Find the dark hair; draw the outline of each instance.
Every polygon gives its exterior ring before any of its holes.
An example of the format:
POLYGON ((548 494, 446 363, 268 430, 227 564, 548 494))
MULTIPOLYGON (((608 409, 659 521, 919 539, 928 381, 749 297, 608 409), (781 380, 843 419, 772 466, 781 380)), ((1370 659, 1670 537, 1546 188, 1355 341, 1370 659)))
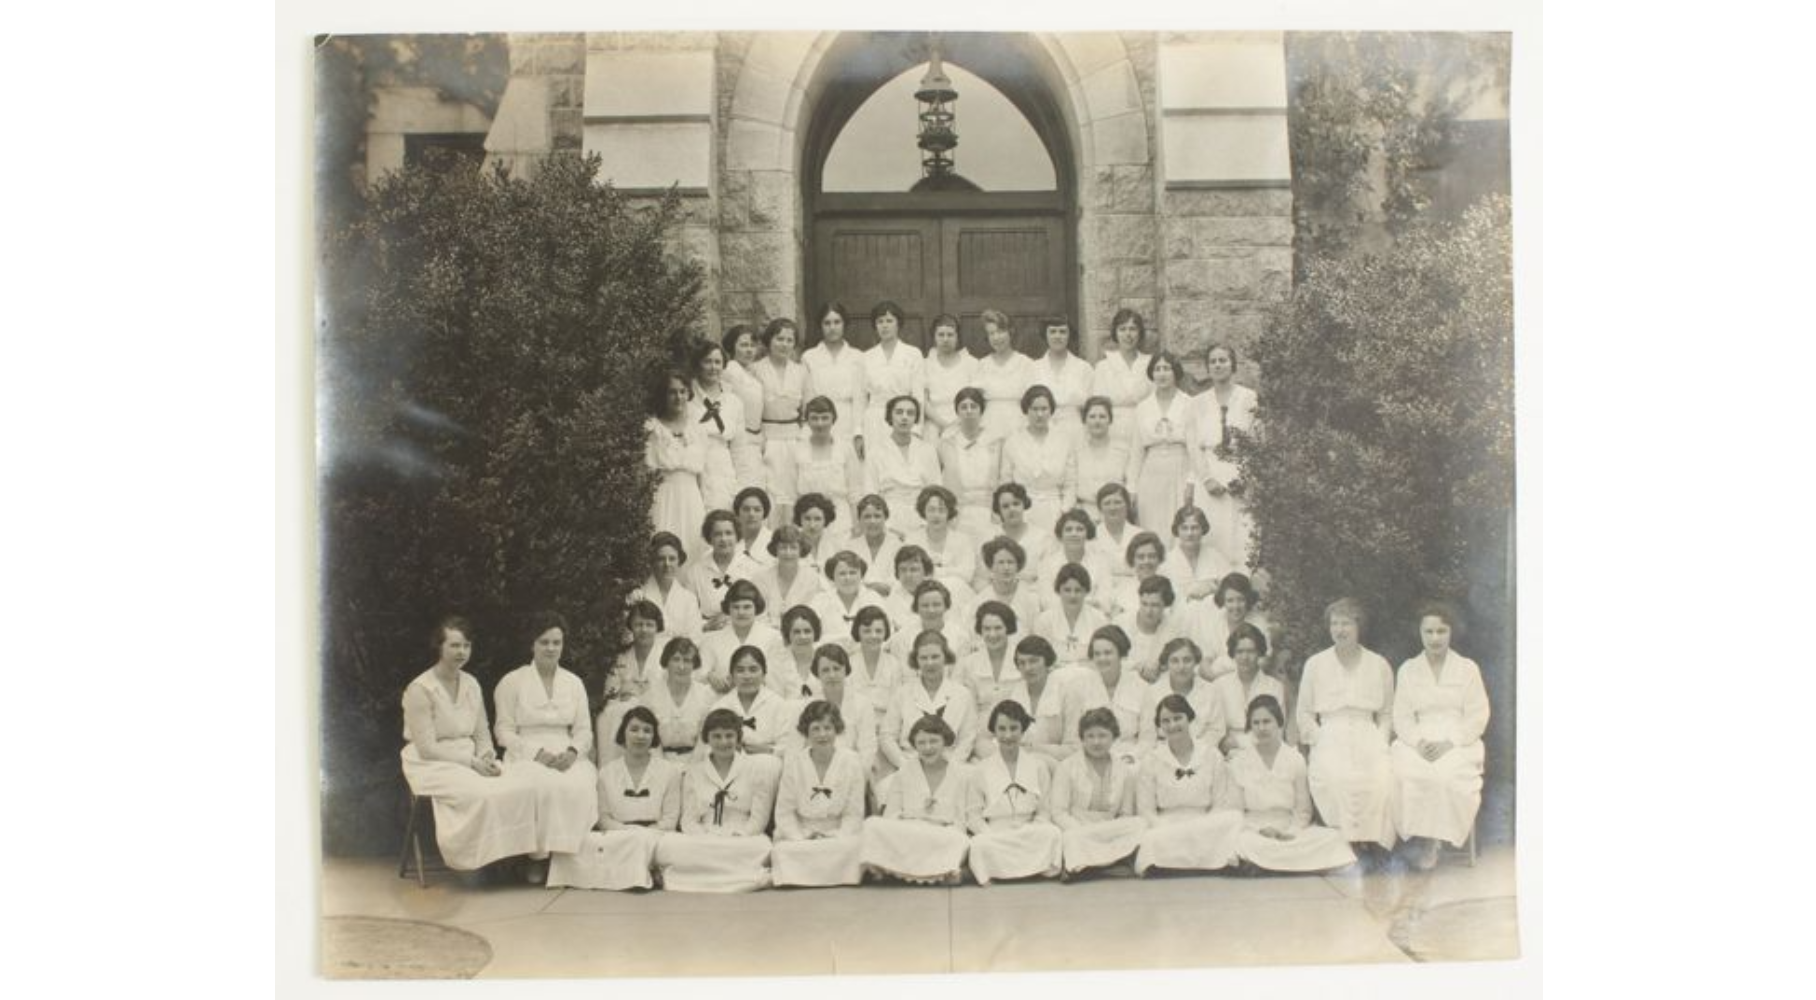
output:
POLYGON ((931 557, 922 547, 912 544, 900 546, 894 557, 892 568, 899 574, 900 567, 907 562, 913 562, 919 564, 926 575, 931 576, 935 571, 936 567, 931 557))
POLYGON ((839 664, 846 672, 848 676, 851 672, 851 665, 849 655, 843 647, 835 643, 826 643, 816 648, 813 658, 810 662, 809 671, 812 676, 818 677, 820 673, 820 664, 823 659, 839 664))
POLYGON ((847 549, 838 551, 829 557, 825 565, 826 576, 830 579, 835 576, 839 565, 849 565, 854 568, 862 575, 868 573, 868 565, 860 555, 847 549))
POLYGON ((981 550, 986 569, 994 562, 997 555, 1007 551, 1015 560, 1019 570, 1026 567, 1027 558, 1025 549, 1018 542, 1005 536, 998 536, 984 543, 981 550))
POLYGON ((720 609, 729 615, 731 605, 740 601, 748 601, 754 604, 755 614, 760 615, 765 612, 767 605, 760 589, 753 583, 748 580, 739 579, 732 582, 721 599, 720 609))
POLYGON ((1159 701, 1156 707, 1155 718, 1155 723, 1158 727, 1161 715, 1168 712, 1183 715, 1190 721, 1195 721, 1196 713, 1189 700, 1183 695, 1176 693, 1169 693, 1159 701))
POLYGON ((1421 625, 1425 617, 1438 617, 1452 630, 1452 641, 1462 638, 1465 630, 1459 614, 1454 605, 1444 601, 1430 601, 1421 605, 1417 610, 1416 624, 1421 625))
POLYGON ((1021 503, 1024 509, 1031 506, 1031 499, 1026 488, 1019 483, 1013 482, 1006 482, 997 486, 992 494, 991 511, 1000 515, 1000 500, 1006 494, 1016 497, 1021 503))
POLYGON ((1112 481, 1106 483, 1097 490, 1096 499, 1100 509, 1104 500, 1111 495, 1121 495, 1126 505, 1132 505, 1132 497, 1126 486, 1119 482, 1112 481))
POLYGON ((957 659, 942 631, 927 629, 917 634, 912 644, 909 648, 911 660, 917 661, 913 664, 913 669, 918 670, 918 653, 920 649, 930 645, 937 645, 942 652, 945 664, 949 666, 957 659))
POLYGON ((1086 731, 1093 728, 1107 729, 1114 738, 1119 738, 1121 734, 1120 726, 1113 711, 1105 707, 1097 707, 1086 710, 1080 717, 1078 725, 1078 732, 1081 739, 1086 731))
POLYGON ((736 648, 727 661, 727 673, 734 669, 738 662, 748 657, 754 659, 764 675, 767 675, 767 659, 761 648, 755 645, 746 644, 736 648))
POLYGON ((993 733, 1000 718, 1007 717, 1016 721, 1025 732, 1033 726, 1034 718, 1023 705, 1012 699, 1004 699, 995 705, 990 712, 987 723, 987 729, 993 733))
POLYGON ((1013 333, 1012 323, 1009 316, 999 309, 987 308, 980 313, 980 322, 986 325, 993 325, 1006 332, 1013 333))
POLYGON ((1080 407, 1081 417, 1086 416, 1093 407, 1102 407, 1113 424, 1115 410, 1114 403, 1109 397, 1102 395, 1093 395, 1088 397, 1080 407))
POLYGON ((1285 723, 1283 708, 1275 697, 1269 694, 1261 694, 1252 699, 1247 707, 1244 718, 1245 728, 1256 711, 1265 711, 1275 719, 1276 725, 1284 729, 1285 723))
POLYGON ((1046 317, 1041 320, 1042 338, 1044 343, 1046 331, 1054 327, 1063 327, 1067 330, 1068 338, 1068 350, 1076 353, 1078 338, 1078 331, 1067 317, 1055 315, 1046 317))
POLYGON ((1164 561, 1166 554, 1166 548, 1164 543, 1156 533, 1150 530, 1143 530, 1134 536, 1129 542, 1125 549, 1125 560, 1128 565, 1133 566, 1135 554, 1142 546, 1152 546, 1158 550, 1160 559, 1164 561))
POLYGON ((916 498, 915 507, 916 513, 924 519, 929 501, 936 498, 942 501, 949 519, 957 512, 958 501, 954 493, 944 485, 930 485, 922 489, 916 498))
POLYGON ((1082 586, 1087 593, 1092 590, 1092 581, 1088 570, 1082 564, 1069 562, 1062 565, 1055 574, 1054 592, 1058 593, 1061 587, 1068 582, 1075 582, 1082 586))
POLYGON ((1175 513, 1172 522, 1172 533, 1178 537, 1182 525, 1189 519, 1197 522, 1203 531, 1208 533, 1210 529, 1208 517, 1202 509, 1194 505, 1181 506, 1175 513))
POLYGON ((432 639, 430 645, 431 651, 438 654, 450 631, 458 631, 471 643, 473 639, 472 625, 467 618, 457 615, 448 615, 440 619, 431 632, 432 639))
POLYGON ((852 638, 856 642, 859 638, 858 633, 861 629, 877 622, 881 622, 884 627, 884 639, 887 640, 892 633, 893 629, 887 614, 881 607, 874 605, 868 605, 859 609, 854 616, 851 627, 852 638))
POLYGON ((822 494, 814 492, 801 495, 795 502, 792 515, 795 525, 800 526, 803 512, 812 509, 820 510, 823 515, 826 527, 836 522, 837 514, 835 506, 829 498, 822 494))
POLYGON ((1234 591, 1243 594, 1251 607, 1258 602, 1258 596, 1249 577, 1241 572, 1232 572, 1225 575, 1219 582, 1212 601, 1218 608, 1225 604, 1225 595, 1227 591, 1234 591))
POLYGON ((779 317, 771 320, 766 324, 760 336, 762 342, 766 350, 771 346, 775 337, 781 330, 785 329, 796 333, 798 342, 798 326, 793 320, 788 318, 779 317))
POLYGON ((823 326, 826 317, 834 314, 838 315, 844 325, 849 326, 849 309, 837 300, 825 304, 814 314, 816 326, 823 326))
POLYGON ((1163 362, 1170 365, 1174 373, 1176 385, 1185 373, 1183 366, 1178 356, 1168 350, 1158 350, 1152 356, 1147 367, 1146 374, 1149 380, 1153 380, 1155 367, 1163 362))
POLYGON ((957 737, 950 725, 938 714, 928 714, 923 716, 911 726, 908 736, 908 742, 912 745, 916 736, 924 732, 937 734, 948 748, 956 743, 957 737))
POLYGON ((661 531, 653 534, 649 540, 648 550, 652 556, 661 548, 665 546, 672 547, 678 555, 677 565, 685 565, 687 558, 686 548, 678 536, 671 532, 661 531))
POLYGON ((1174 653, 1182 649, 1188 650, 1194 663, 1202 662, 1203 654, 1197 643, 1188 637, 1178 636, 1167 642, 1162 649, 1158 659, 1163 668, 1174 653))
POLYGON ((647 724, 652 729, 652 746, 661 747, 659 721, 654 712, 649 708, 639 704, 631 707, 621 719, 614 737, 614 743, 619 746, 626 746, 626 733, 630 722, 637 721, 647 724))
POLYGON ((1236 368, 1239 362, 1239 357, 1235 349, 1226 342, 1213 342, 1206 348, 1205 355, 1207 360, 1212 353, 1221 350, 1229 355, 1232 371, 1236 368))
POLYGON ((958 404, 967 399, 973 400, 981 412, 987 409, 986 397, 982 390, 974 386, 967 385, 954 393, 954 407, 955 411, 958 404))
POLYGON ((743 741, 743 720, 736 712, 726 708, 719 708, 708 712, 700 727, 700 738, 704 741, 712 732, 729 730, 737 734, 739 746, 743 741))
POLYGON ((538 637, 552 629, 560 629, 565 635, 571 630, 565 617, 558 612, 551 610, 543 610, 532 615, 529 619, 529 635, 533 642, 538 637))
POLYGON ((1057 404, 1051 389, 1044 384, 1036 383, 1028 388, 1024 393, 1020 402, 1021 411, 1025 414, 1029 412, 1034 400, 1044 397, 1048 403, 1050 411, 1057 411, 1057 404))
POLYGON ((627 625, 630 621, 640 618, 644 620, 653 622, 657 627, 658 632, 663 631, 666 623, 662 610, 657 604, 645 599, 638 599, 633 601, 628 606, 625 613, 627 625))
POLYGON ((721 345, 710 340, 702 339, 693 345, 690 351, 690 359, 691 365, 697 376, 699 368, 712 353, 716 352, 720 353, 722 365, 727 359, 730 353, 723 349, 721 345))
POLYGON ((942 327, 947 326, 951 327, 955 333, 961 333, 962 329, 959 319, 950 313, 941 313, 934 317, 929 327, 929 340, 931 344, 932 334, 942 327))
POLYGON ((1137 598, 1145 594, 1154 593, 1160 595, 1164 607, 1172 607, 1176 599, 1175 591, 1169 578, 1157 573, 1138 583, 1137 589, 1137 598))
POLYGON ((665 669, 675 656, 685 654, 691 658, 696 670, 701 666, 701 659, 699 647, 693 640, 684 636, 677 636, 672 638, 665 644, 659 657, 659 662, 665 669))
POLYGON ((1103 626, 1094 631, 1087 645, 1087 650, 1099 640, 1107 641, 1117 649, 1120 656, 1126 657, 1132 648, 1132 644, 1126 633, 1120 626, 1112 624, 1103 626))
POLYGON ((918 609, 919 600, 926 594, 936 592, 942 596, 949 611, 952 605, 951 593, 948 587, 937 579, 929 578, 922 581, 916 588, 913 596, 912 607, 918 609))
POLYGON ((823 633, 822 623, 818 614, 806 605, 795 605, 784 612, 780 620, 782 635, 786 641, 796 621, 805 621, 811 626, 815 642, 819 640, 823 633))
POLYGON ((892 422, 897 405, 905 402, 913 406, 915 414, 915 421, 919 422, 922 416, 921 405, 917 397, 910 394, 900 394, 889 399, 884 410, 885 417, 892 422))
POLYGON ((801 529, 792 524, 785 524, 774 529, 766 546, 768 553, 773 556, 778 555, 778 550, 782 545, 793 544, 797 549, 797 553, 805 549, 805 539, 801 529))
POLYGON ((1056 651, 1052 645, 1045 637, 1038 635, 1030 635, 1021 639, 1017 644, 1013 654, 1018 658, 1025 655, 1038 657, 1044 661, 1047 667, 1051 668, 1056 664, 1058 659, 1056 651))
POLYGON ((726 331, 721 340, 721 346, 728 360, 735 355, 737 342, 743 337, 747 335, 760 339, 757 330, 749 324, 735 324, 726 331))
POLYGON ((752 497, 759 499, 762 504, 764 517, 768 517, 772 510, 772 501, 767 491, 760 487, 754 485, 745 487, 736 494, 732 508, 734 512, 741 508, 746 500, 752 497))
POLYGON ((731 511, 723 509, 715 509, 708 512, 703 518, 701 532, 702 539, 710 544, 713 530, 716 524, 722 522, 729 523, 733 528, 735 536, 737 529, 736 517, 731 511))
POLYGON ((807 736, 810 727, 813 723, 828 719, 833 725, 835 732, 841 734, 845 731, 845 723, 837 706, 823 699, 816 699, 805 706, 799 717, 796 728, 800 735, 807 736))
POLYGON ((1114 314, 1111 323, 1111 341, 1115 342, 1116 330, 1131 320, 1136 326, 1140 334, 1136 347, 1138 351, 1141 345, 1141 340, 1145 338, 1146 330, 1145 319, 1139 311, 1131 308, 1121 308, 1114 314))
POLYGON ((1258 655, 1266 655, 1268 651, 1268 641, 1265 635, 1258 627, 1248 622, 1243 622, 1230 632, 1226 640, 1226 652, 1233 658, 1236 654, 1236 646, 1242 639, 1252 640, 1256 644, 1258 655))
POLYGON ((1063 537, 1062 532, 1064 525, 1070 522, 1080 523, 1084 527, 1086 540, 1094 540, 1096 536, 1096 528, 1088 513, 1079 507, 1072 507, 1063 511, 1055 520, 1054 536, 1057 540, 1063 537))
POLYGON ((679 382, 687 389, 688 397, 691 401, 693 394, 691 377, 679 371, 670 369, 658 371, 649 381, 645 402, 649 413, 659 416, 667 414, 668 391, 672 383, 679 382))
POLYGON ((828 397, 823 395, 816 395, 805 403, 802 410, 803 418, 817 413, 824 412, 833 416, 835 423, 838 416, 836 404, 828 397))
POLYGON ((870 318, 873 324, 884 315, 893 315, 900 326, 905 320, 905 315, 901 307, 891 300, 884 300, 874 305, 870 313, 870 318))
POLYGON ((978 605, 974 613, 974 633, 981 633, 981 626, 985 616, 995 616, 1004 623, 1007 633, 1013 635, 1017 631, 1018 625, 1017 617, 1013 609, 1006 603, 990 599, 978 605))
POLYGON ((854 506, 855 512, 860 518, 867 509, 877 509, 886 519, 890 513, 887 501, 878 494, 872 493, 860 498, 854 506))

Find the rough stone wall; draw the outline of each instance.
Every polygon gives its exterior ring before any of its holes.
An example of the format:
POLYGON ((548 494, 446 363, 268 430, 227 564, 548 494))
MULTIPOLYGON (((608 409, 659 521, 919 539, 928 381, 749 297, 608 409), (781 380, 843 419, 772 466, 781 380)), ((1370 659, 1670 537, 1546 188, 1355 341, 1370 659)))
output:
POLYGON ((516 174, 528 174, 554 151, 578 151, 582 144, 586 36, 575 33, 520 33, 508 35, 511 77, 485 145, 490 158, 509 166, 516 174))
POLYGON ((1247 359, 1248 349, 1262 330, 1268 308, 1286 299, 1291 289, 1293 228, 1291 190, 1175 190, 1162 193, 1164 280, 1165 301, 1160 321, 1169 348, 1183 354, 1194 374, 1201 374, 1202 354, 1212 342, 1228 342, 1242 359, 1237 376, 1250 385, 1258 374, 1247 359))

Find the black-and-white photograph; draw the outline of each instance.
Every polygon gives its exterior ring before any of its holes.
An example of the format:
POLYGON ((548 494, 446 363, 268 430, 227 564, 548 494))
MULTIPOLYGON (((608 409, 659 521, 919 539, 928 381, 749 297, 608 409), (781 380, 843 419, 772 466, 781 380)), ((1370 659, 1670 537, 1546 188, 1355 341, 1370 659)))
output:
POLYGON ((320 562, 320 975, 330 979, 759 976, 1114 970, 1510 960, 1521 956, 1518 841, 1514 311, 1511 33, 1478 31, 972 31, 906 30, 325 34, 314 40, 314 220, 320 562))

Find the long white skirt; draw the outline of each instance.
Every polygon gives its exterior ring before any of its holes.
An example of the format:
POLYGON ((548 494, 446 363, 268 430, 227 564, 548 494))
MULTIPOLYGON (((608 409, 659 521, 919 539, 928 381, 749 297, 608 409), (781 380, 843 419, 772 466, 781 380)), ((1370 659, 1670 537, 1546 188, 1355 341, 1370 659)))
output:
POLYGON ((702 500, 708 509, 730 509, 734 495, 741 486, 737 478, 730 449, 726 443, 716 438, 707 440, 705 466, 701 481, 702 500))
POLYGON ((1228 557, 1236 568, 1246 572, 1252 522, 1245 502, 1227 493, 1219 496, 1204 494, 1198 496, 1198 505, 1205 510, 1211 528, 1207 540, 1228 557))
POLYGON ((597 769, 582 757, 564 772, 532 762, 506 762, 507 774, 514 770, 521 773, 535 794, 537 838, 533 852, 573 853, 578 850, 584 837, 596 824, 598 816, 597 789, 597 769))
POLYGON ((1289 840, 1278 840, 1262 836, 1256 829, 1243 829, 1238 841, 1238 852, 1241 858, 1262 869, 1278 872, 1317 872, 1346 867, 1356 861, 1355 856, 1348 843, 1339 832, 1323 826, 1310 826, 1298 831, 1289 840))
POLYGON ((987 885, 994 879, 1008 879, 1057 876, 1060 871, 1062 844, 1062 831, 1049 822, 1031 821, 1016 827, 996 826, 971 838, 969 848, 969 866, 979 885, 987 885))
POLYGON ((1126 816, 1121 818, 1105 819, 1063 831, 1062 844, 1063 865, 1066 871, 1074 873, 1112 865, 1130 857, 1139 849, 1144 834, 1149 827, 1141 817, 1126 816))
POLYGON ((1214 810, 1207 813, 1186 812, 1160 816, 1158 824, 1144 832, 1136 858, 1135 870, 1142 875, 1151 867, 1185 870, 1216 870, 1229 866, 1238 859, 1237 847, 1243 824, 1243 814, 1236 810, 1214 810))
POLYGON ((701 834, 668 833, 663 836, 657 846, 655 858, 662 875, 664 888, 672 891, 723 893, 747 892, 767 887, 771 883, 770 862, 772 846, 767 836, 720 836, 701 834))
POLYGON ((847 835, 814 840, 778 840, 773 843, 772 858, 774 884, 778 886, 815 886, 858 885, 862 879, 863 836, 847 835))
POLYGON ((1372 842, 1391 849, 1395 842, 1395 772, 1385 737, 1371 721, 1345 720, 1329 720, 1320 730, 1308 764, 1308 783, 1312 797, 1324 824, 1338 831, 1351 843, 1372 842))
POLYGON ((1435 761, 1425 761, 1413 746, 1403 742, 1394 743, 1391 757, 1398 780, 1398 794, 1396 828, 1401 837, 1430 837, 1460 847, 1468 838, 1480 806, 1484 755, 1484 745, 1479 741, 1468 745, 1455 747, 1435 761))
POLYGON ((925 880, 939 879, 958 873, 964 864, 971 839, 959 828, 938 826, 928 822, 880 817, 872 817, 865 820, 862 839, 861 862, 898 877, 925 880))
POLYGON ((552 855, 546 883, 550 888, 568 886, 587 889, 621 890, 653 887, 651 871, 657 845, 664 834, 651 828, 634 827, 607 832, 593 831, 586 834, 578 853, 552 855))
POLYGON ((470 871, 504 858, 532 853, 538 850, 537 791, 521 773, 523 765, 506 764, 504 773, 495 777, 482 776, 468 766, 451 762, 420 760, 412 744, 402 751, 402 769, 413 794, 431 798, 438 846, 444 862, 453 870, 470 871))
POLYGON ((1189 474, 1187 453, 1184 445, 1161 445, 1149 449, 1144 459, 1141 474, 1137 482, 1131 484, 1136 500, 1135 520, 1166 538, 1177 510, 1182 506, 1189 474))
POLYGON ((752 434, 747 431, 738 436, 731 445, 730 451, 735 479, 739 489, 748 486, 757 486, 773 494, 770 482, 769 471, 764 459, 763 432, 752 434))
POLYGON ((706 511, 700 478, 691 472, 670 471, 663 474, 656 488, 651 511, 652 528, 654 532, 668 531, 675 534, 688 548, 688 554, 691 559, 706 547, 700 533, 706 511))
POLYGON ((1037 533, 1039 538, 1051 543, 1054 537, 1054 528, 1061 513, 1070 506, 1070 498, 1063 497, 1057 492, 1048 493, 1031 491, 1031 504, 1023 516, 1030 530, 1037 533))

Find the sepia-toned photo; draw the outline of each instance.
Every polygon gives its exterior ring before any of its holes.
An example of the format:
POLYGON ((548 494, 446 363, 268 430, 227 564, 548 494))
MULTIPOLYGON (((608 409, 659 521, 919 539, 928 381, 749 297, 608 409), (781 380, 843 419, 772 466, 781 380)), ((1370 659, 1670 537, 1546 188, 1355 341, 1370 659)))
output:
POLYGON ((326 35, 314 39, 314 196, 321 611, 320 976, 331 979, 763 976, 1109 970, 1493 961, 1519 957, 1514 345, 1510 34, 1486 32, 830 30, 326 35))

